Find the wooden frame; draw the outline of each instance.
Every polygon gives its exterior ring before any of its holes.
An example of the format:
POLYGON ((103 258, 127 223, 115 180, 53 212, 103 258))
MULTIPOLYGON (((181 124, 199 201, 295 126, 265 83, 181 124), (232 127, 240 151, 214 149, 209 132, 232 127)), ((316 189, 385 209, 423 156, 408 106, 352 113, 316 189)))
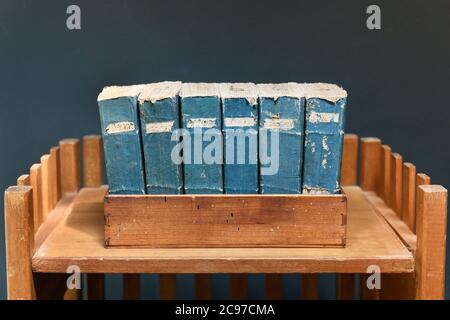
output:
MULTIPOLYGON (((361 299, 443 299, 444 291, 447 190, 440 186, 430 184, 430 178, 422 173, 416 174, 416 168, 408 163, 402 163, 403 159, 378 139, 360 139, 355 135, 346 135, 344 147, 341 183, 348 186, 357 184, 358 164, 360 168, 359 177, 362 194, 357 187, 345 187, 352 195, 349 199, 349 207, 355 206, 354 194, 358 196, 373 208, 369 217, 381 219, 376 228, 386 228, 391 231, 390 241, 399 241, 394 247, 402 249, 403 260, 374 260, 369 259, 329 261, 322 259, 334 250, 345 252, 352 249, 298 249, 298 254, 311 256, 307 259, 290 255, 290 249, 262 249, 260 255, 252 248, 246 249, 236 263, 226 259, 228 251, 224 250, 223 270, 233 271, 230 281, 230 292, 232 298, 245 298, 247 291, 246 272, 265 272, 271 275, 266 278, 266 295, 270 298, 282 298, 281 272, 302 272, 302 298, 314 298, 318 296, 317 272, 336 272, 336 298, 341 299, 354 299, 355 275, 361 272, 361 299), (365 284, 364 265, 381 262, 381 289, 369 290, 365 284), (258 259, 258 271, 252 263, 253 259, 258 259), (404 252, 410 252, 409 259, 404 252), (246 251, 249 259, 244 259, 246 251), (271 252, 278 252, 273 257, 271 252)), ((8 299, 76 299, 80 297, 80 290, 67 290, 63 265, 57 266, 43 253, 42 246, 49 246, 63 224, 67 223, 67 212, 74 209, 89 215, 88 207, 103 210, 97 202, 102 180, 101 139, 97 136, 88 136, 83 139, 83 153, 80 152, 80 142, 75 139, 64 140, 41 159, 41 163, 32 166, 29 173, 18 178, 17 185, 5 190, 5 216, 8 299), (84 171, 80 172, 80 154, 82 154, 84 171), (84 189, 80 191, 82 176, 84 189)), ((150 263, 143 264, 142 269, 126 270, 127 249, 116 249, 124 250, 123 259, 119 256, 113 264, 102 264, 89 268, 81 264, 81 271, 88 275, 88 299, 104 299, 104 272, 126 272, 124 279, 124 298, 139 298, 139 272, 150 270, 163 273, 160 277, 160 296, 163 300, 176 298, 175 287, 175 268, 164 270, 171 262, 167 258, 154 260, 153 269, 149 269, 150 263), (159 269, 157 263, 163 263, 159 269)), ((210 273, 215 271, 216 261, 201 264, 202 268, 196 268, 196 296, 200 299, 209 299, 211 295, 210 273)))
POLYGON ((193 247, 344 247, 346 238, 346 203, 347 199, 345 194, 329 195, 112 195, 106 194, 105 199, 105 246, 110 247, 178 247, 182 248, 193 247))

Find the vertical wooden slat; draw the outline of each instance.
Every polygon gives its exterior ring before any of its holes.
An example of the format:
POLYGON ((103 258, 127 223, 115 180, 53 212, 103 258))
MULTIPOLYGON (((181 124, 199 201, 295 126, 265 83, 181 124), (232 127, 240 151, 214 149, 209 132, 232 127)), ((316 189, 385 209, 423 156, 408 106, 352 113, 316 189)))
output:
POLYGON ((344 139, 343 152, 342 156, 341 177, 341 185, 357 185, 357 172, 358 150, 358 136, 354 134, 345 134, 344 139))
POLYGON ((54 150, 53 153, 51 148, 50 153, 49 170, 49 174, 50 182, 49 180, 50 190, 50 203, 51 209, 55 208, 58 201, 58 180, 57 182, 58 176, 57 177, 58 171, 57 173, 58 169, 57 170, 58 164, 57 160, 54 150))
POLYGON ((34 229, 36 232, 43 221, 42 206, 42 183, 41 164, 32 164, 30 171, 30 182, 32 189, 33 197, 33 213, 34 229))
POLYGON ((28 186, 15 186, 7 189, 4 196, 5 214, 4 212, 5 222, 6 260, 7 282, 7 295, 9 300, 25 299, 29 300, 35 298, 35 292, 31 262, 31 258, 34 248, 33 204, 32 201, 32 189, 28 186))
POLYGON ((41 164, 42 186, 42 211, 44 222, 46 218, 51 209, 50 208, 51 201, 50 188, 50 157, 47 153, 47 155, 43 155, 40 160, 41 160, 41 164))
POLYGON ((416 261, 416 299, 444 299, 445 277, 446 232, 447 220, 447 190, 443 187, 439 185, 420 185, 417 190, 416 209, 416 228, 417 238, 416 261))
POLYGON ((391 174, 391 149, 390 147, 386 145, 382 145, 381 150, 381 157, 382 161, 381 166, 381 178, 382 180, 381 195, 384 201, 388 206, 390 202, 390 196, 391 174))
MULTIPOLYGON (((101 148, 102 146, 101 137, 96 135, 88 135, 83 137, 83 187, 100 187, 102 184, 102 173, 103 169, 102 164, 102 153, 101 148)), ((105 278, 104 274, 96 274, 87 274, 88 290, 88 299, 93 300, 104 300, 104 292, 105 278)), ((125 299, 128 298, 132 299, 133 295, 136 295, 135 286, 140 287, 140 283, 136 284, 136 277, 133 275, 125 275, 123 277, 123 294, 125 299)), ((137 281, 140 280, 139 275, 137 275, 137 281)), ((139 296, 139 290, 138 292, 138 298, 139 296)))
MULTIPOLYGON (((376 191, 381 189, 380 185, 383 185, 383 190, 385 185, 384 174, 386 169, 385 158, 386 153, 388 150, 385 146, 381 146, 381 141, 376 138, 362 138, 360 145, 360 185, 363 190, 368 191, 376 191)), ((360 299, 378 299, 378 290, 369 290, 366 283, 368 275, 366 274, 360 274, 360 299)))
POLYGON ((61 184, 61 192, 63 196, 65 193, 78 192, 80 185, 80 148, 78 139, 65 139, 60 142, 60 162, 61 184))
POLYGON ((230 295, 231 299, 236 300, 243 300, 247 298, 247 292, 248 278, 246 274, 230 274, 230 295))
POLYGON ((136 300, 140 299, 140 275, 138 274, 124 274, 123 277, 123 299, 126 300, 136 300))
POLYGON ((195 277, 195 295, 196 299, 201 300, 210 300, 212 296, 212 287, 211 274, 196 274, 195 277))
POLYGON ((17 186, 30 186, 31 182, 30 181, 30 176, 27 174, 23 174, 25 175, 21 175, 17 180, 17 186))
POLYGON ((416 177, 416 188, 420 185, 429 185, 431 184, 431 180, 430 177, 423 173, 418 173, 416 177))
POLYGON ((104 274, 88 274, 88 299, 91 300, 104 300, 104 274))
MULTIPOLYGON (((65 139, 59 142, 60 154, 59 168, 60 176, 61 196, 67 193, 77 192, 80 187, 80 144, 78 139, 65 139)), ((78 290, 67 290, 64 299, 67 300, 75 300, 79 299, 80 293, 78 290)))
POLYGON ((402 156, 397 153, 392 153, 391 158, 391 171, 392 169, 391 178, 391 188, 390 186, 391 194, 391 200, 390 204, 391 208, 395 211, 400 218, 402 213, 402 156))
POLYGON ((368 137, 370 138, 361 138, 360 145, 360 185, 363 190, 368 191, 376 191, 380 183, 380 174, 381 166, 380 161, 381 143, 380 139, 376 138, 368 137))
POLYGON ((83 185, 86 187, 97 187, 101 186, 102 182, 102 138, 98 135, 89 135, 83 137, 83 185))
POLYGON ((415 232, 415 207, 416 179, 416 168, 413 164, 409 163, 403 163, 402 184, 402 218, 404 222, 408 225, 411 231, 415 232))
MULTIPOLYGON (((410 300, 415 298, 416 292, 415 275, 413 272, 408 274, 382 274, 382 283, 381 298, 391 300, 410 300)), ((416 210, 414 201, 413 206, 412 210, 409 204, 406 205, 408 210, 405 209, 405 203, 410 203, 412 197, 414 200, 417 196, 417 190, 419 185, 426 185, 430 184, 430 179, 427 175, 420 173, 413 178, 410 176, 415 170, 415 166, 405 163, 403 169, 403 211, 402 215, 405 220, 404 212, 408 212, 408 225, 410 226, 411 230, 415 232, 416 210), (408 190, 408 195, 405 194, 405 183, 408 187, 410 189, 413 182, 415 182, 413 193, 412 196, 410 190, 408 190), (413 213, 412 218, 411 217, 411 212, 413 213), (405 171, 405 164, 407 169, 405 171)))
POLYGON ((301 274, 301 299, 304 300, 314 300, 318 299, 318 278, 317 274, 301 274))
MULTIPOLYGON (((341 180, 342 185, 357 185, 358 159, 358 136, 353 134, 346 134, 344 137, 344 142, 342 163, 341 180)), ((336 274, 336 298, 339 300, 350 300, 354 298, 354 289, 355 285, 354 278, 355 278, 354 274, 336 274)))
POLYGON ((378 289, 369 289, 367 285, 367 281, 369 276, 373 274, 360 274, 360 299, 363 300, 379 300, 380 298, 380 290, 378 289))
POLYGON ((55 177, 54 177, 56 189, 54 196, 54 200, 53 200, 55 204, 60 200, 62 195, 61 192, 61 183, 60 162, 60 148, 58 147, 52 147, 50 151, 50 153, 54 160, 54 166, 57 166, 53 169, 57 171, 55 171, 55 177))
POLYGON ((175 300, 176 298, 176 275, 174 274, 161 274, 159 275, 160 295, 160 299, 163 300, 175 300))
POLYGON ((354 292, 355 284, 355 278, 354 274, 336 274, 336 299, 341 300, 352 300, 354 299, 355 291, 354 292))
POLYGON ((279 300, 283 298, 283 283, 282 274, 265 274, 265 298, 271 300, 279 300))

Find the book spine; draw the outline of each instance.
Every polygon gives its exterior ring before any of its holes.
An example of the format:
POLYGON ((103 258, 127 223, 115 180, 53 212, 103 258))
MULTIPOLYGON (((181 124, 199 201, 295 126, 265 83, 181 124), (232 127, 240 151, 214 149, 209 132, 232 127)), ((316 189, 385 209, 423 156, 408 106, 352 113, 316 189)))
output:
POLYGON ((140 126, 138 116, 138 105, 136 97, 122 97, 115 99, 98 101, 101 123, 107 176, 109 185, 109 192, 112 194, 145 194, 145 185, 140 132, 140 126))
POLYGON ((281 97, 277 99, 260 97, 260 135, 259 139, 260 145, 259 150, 261 159, 260 166, 260 191, 264 194, 297 194, 302 192, 303 135, 304 127, 305 103, 303 98, 281 97))
POLYGON ((248 100, 244 98, 223 98, 222 102, 223 112, 224 152, 224 187, 225 193, 232 194, 253 194, 259 192, 258 156, 258 104, 250 104, 248 100))
POLYGON ((340 192, 340 177, 342 150, 344 131, 343 133, 346 98, 340 99, 335 103, 317 98, 309 98, 306 103, 306 114, 305 137, 303 187, 303 193, 310 194, 335 194, 340 192))
POLYGON ((140 102, 140 114, 146 177, 146 190, 148 194, 178 194, 183 193, 183 180, 182 167, 181 163, 174 162, 171 155, 178 142, 177 140, 172 140, 172 134, 179 129, 180 118, 179 115, 179 100, 177 96, 153 102, 149 101, 140 102))
POLYGON ((223 145, 221 129, 221 110, 219 97, 213 96, 207 96, 203 97, 184 97, 181 99, 182 121, 182 127, 188 135, 183 137, 183 145, 184 191, 188 194, 208 194, 223 193, 223 174, 222 170, 223 162, 223 157, 222 153, 223 145))

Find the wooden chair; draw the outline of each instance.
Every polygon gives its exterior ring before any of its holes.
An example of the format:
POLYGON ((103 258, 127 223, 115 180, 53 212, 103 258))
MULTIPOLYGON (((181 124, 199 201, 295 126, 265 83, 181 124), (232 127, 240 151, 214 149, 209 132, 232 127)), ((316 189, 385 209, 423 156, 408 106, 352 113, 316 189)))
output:
POLYGON ((104 273, 123 273, 123 299, 135 299, 140 297, 140 273, 160 273, 160 299, 176 299, 176 272, 196 272, 195 291, 197 299, 211 299, 211 272, 230 272, 230 298, 243 299, 247 297, 247 272, 266 272, 265 289, 266 298, 281 299, 283 290, 282 273, 291 272, 302 273, 301 299, 318 299, 318 272, 336 272, 336 299, 354 299, 355 279, 359 273, 360 299, 444 299, 447 191, 443 186, 431 185, 430 178, 422 173, 416 174, 415 166, 403 161, 402 157, 376 138, 360 138, 349 133, 345 137, 342 170, 342 183, 349 198, 349 217, 348 246, 343 249, 308 248, 276 250, 231 249, 225 252, 234 259, 224 259, 208 251, 196 250, 183 260, 177 259, 178 251, 147 249, 102 249, 102 197, 106 190, 102 183, 102 144, 100 136, 84 136, 82 158, 83 175, 80 169, 80 141, 75 139, 64 139, 46 155, 42 156, 39 163, 32 166, 29 173, 18 178, 16 186, 9 187, 5 192, 5 214, 8 299, 81 299, 80 290, 68 290, 66 284, 68 275, 63 272, 70 263, 75 263, 88 278, 87 299, 104 299, 104 273), (381 265, 381 289, 368 289, 366 281, 370 275, 363 273, 370 264, 381 265), (385 238, 377 239, 377 234, 382 234, 385 238), (385 256, 377 256, 375 252, 382 252, 385 256))

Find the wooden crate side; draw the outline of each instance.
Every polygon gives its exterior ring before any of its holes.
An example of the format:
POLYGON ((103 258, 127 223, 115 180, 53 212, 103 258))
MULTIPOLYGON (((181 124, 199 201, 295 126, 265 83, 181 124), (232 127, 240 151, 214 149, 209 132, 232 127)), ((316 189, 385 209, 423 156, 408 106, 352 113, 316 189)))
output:
POLYGON ((226 247, 240 246, 244 247, 259 246, 267 247, 274 246, 341 246, 345 245, 346 221, 346 195, 269 195, 175 195, 107 195, 105 199, 105 241, 108 246, 190 247, 203 247, 207 246, 226 247))

